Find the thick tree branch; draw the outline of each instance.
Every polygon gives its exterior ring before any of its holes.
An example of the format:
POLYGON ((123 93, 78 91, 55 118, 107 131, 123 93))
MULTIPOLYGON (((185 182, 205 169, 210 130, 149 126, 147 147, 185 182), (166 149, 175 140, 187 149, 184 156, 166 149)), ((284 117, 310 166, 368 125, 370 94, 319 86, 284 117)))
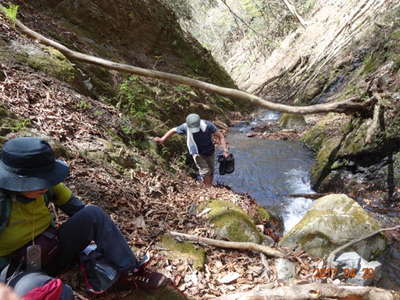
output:
POLYGON ((191 241, 216 247, 225 248, 235 249, 240 250, 254 251, 263 253, 269 256, 278 257, 285 257, 284 253, 280 251, 267 246, 249 242, 234 242, 212 239, 208 238, 204 238, 193 235, 186 234, 177 232, 170 232, 170 236, 171 235, 176 238, 180 238, 191 241))
MULTIPOLYGON (((352 98, 338 102, 312 105, 310 106, 292 106, 275 103, 267 101, 257 96, 238 90, 219 86, 209 83, 183 76, 169 73, 146 69, 125 64, 118 63, 72 50, 57 42, 47 38, 25 26, 21 21, 15 19, 15 26, 29 37, 41 43, 52 47, 60 51, 68 58, 104 67, 105 68, 134 74, 147 77, 165 80, 175 83, 183 84, 215 93, 234 99, 239 99, 250 102, 253 104, 261 106, 273 111, 297 114, 311 114, 333 112, 352 114, 357 112, 368 111, 368 106, 371 104, 367 102, 361 103, 358 98, 352 98)), ((0 4, 0 12, 4 14, 4 7, 0 4)))
POLYGON ((332 284, 314 283, 312 284, 308 284, 292 286, 285 286, 272 289, 267 289, 260 291, 255 291, 226 295, 214 299, 219 300, 283 300, 281 299, 290 300, 326 299, 343 299, 341 300, 350 299, 377 300, 400 300, 400 292, 373 287, 353 286, 343 286, 332 284))

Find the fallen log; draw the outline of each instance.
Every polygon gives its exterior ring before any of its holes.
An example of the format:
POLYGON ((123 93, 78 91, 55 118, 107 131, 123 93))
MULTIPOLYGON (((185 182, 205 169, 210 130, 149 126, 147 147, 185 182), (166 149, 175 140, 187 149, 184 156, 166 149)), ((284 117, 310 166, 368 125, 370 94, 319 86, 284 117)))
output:
POLYGON ((282 252, 278 250, 271 247, 250 242, 235 242, 219 240, 207 238, 176 232, 170 232, 169 234, 175 238, 187 240, 202 244, 204 244, 216 247, 233 249, 260 252, 273 257, 285 257, 286 255, 282 252))
POLYGON ((314 283, 308 284, 292 286, 285 286, 272 289, 267 289, 259 291, 255 291, 226 295, 214 298, 216 300, 294 300, 323 299, 360 300, 400 300, 400 292, 373 287, 353 286, 342 286, 333 284, 314 283))
MULTIPOLYGON (((170 73, 153 70, 115 62, 101 58, 75 51, 55 41, 48 38, 24 25, 24 24, 17 19, 12 21, 16 28, 21 32, 25 34, 30 38, 42 44, 55 48, 70 59, 100 66, 108 69, 130 73, 146 77, 169 81, 169 82, 187 85, 196 88, 202 89, 208 92, 215 93, 225 96, 234 100, 237 99, 243 100, 268 109, 274 111, 297 114, 310 114, 334 112, 340 113, 351 114, 362 112, 368 113, 371 101, 363 101, 358 97, 354 97, 341 101, 329 103, 311 105, 307 106, 292 106, 271 102, 257 96, 237 89, 222 87, 217 85, 183 76, 170 73)), ((0 4, 0 13, 6 16, 6 8, 0 4)))

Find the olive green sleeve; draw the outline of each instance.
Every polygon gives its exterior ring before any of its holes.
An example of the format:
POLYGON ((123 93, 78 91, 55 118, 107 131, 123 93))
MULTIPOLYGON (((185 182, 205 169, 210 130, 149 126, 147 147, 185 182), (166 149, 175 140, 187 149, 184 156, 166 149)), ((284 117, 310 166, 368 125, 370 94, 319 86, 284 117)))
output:
POLYGON ((64 183, 60 183, 52 187, 54 195, 53 200, 54 204, 58 206, 61 206, 65 204, 69 201, 72 196, 72 192, 69 188, 64 185, 64 183))

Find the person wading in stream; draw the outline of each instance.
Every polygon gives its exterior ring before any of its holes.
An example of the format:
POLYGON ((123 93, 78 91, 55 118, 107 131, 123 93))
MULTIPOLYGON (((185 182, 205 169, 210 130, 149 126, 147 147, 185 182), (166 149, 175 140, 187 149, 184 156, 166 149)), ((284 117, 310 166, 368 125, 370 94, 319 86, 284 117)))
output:
MULTIPOLYGON (((84 204, 61 182, 68 176, 69 168, 65 162, 56 160, 51 146, 44 139, 31 137, 18 137, 5 142, 0 155, 0 280, 14 288, 15 293, 25 299, 44 299, 42 292, 47 294, 46 299, 73 299, 72 289, 67 285, 62 284, 60 280, 50 277, 59 274, 75 263, 83 255, 81 251, 90 247, 96 249, 96 253, 107 261, 109 269, 113 267, 115 280, 108 284, 107 288, 112 287, 126 289, 132 289, 138 286, 145 289, 154 289, 168 284, 170 279, 159 273, 145 270, 143 262, 137 259, 119 230, 108 215, 100 207, 84 204), (54 204, 69 216, 68 220, 56 228, 52 223, 52 217, 48 206, 49 202, 54 204)), ((92 291, 98 293, 105 292, 102 290, 92 291)))
POLYGON ((223 133, 217 129, 217 128, 212 122, 205 120, 201 120, 199 115, 193 113, 186 116, 186 122, 177 127, 172 128, 161 137, 155 137, 154 141, 161 143, 163 143, 171 136, 176 133, 186 136, 188 150, 190 155, 192 155, 194 161, 199 171, 199 175, 202 177, 204 185, 211 185, 213 181, 214 167, 214 157, 215 147, 212 139, 212 135, 215 134, 223 148, 223 155, 228 158, 229 154, 227 146, 223 133))

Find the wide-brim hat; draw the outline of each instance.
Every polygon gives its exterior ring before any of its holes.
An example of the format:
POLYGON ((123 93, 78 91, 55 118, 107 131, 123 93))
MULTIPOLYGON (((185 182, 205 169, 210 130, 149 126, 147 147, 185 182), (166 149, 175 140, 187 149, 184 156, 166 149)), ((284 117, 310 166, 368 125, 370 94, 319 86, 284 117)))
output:
POLYGON ((188 130, 192 133, 196 133, 200 131, 200 120, 201 120, 199 115, 192 113, 193 114, 189 114, 186 118, 186 122, 188 130))
POLYGON ((46 189, 54 185, 63 181, 69 174, 69 168, 65 162, 60 160, 55 159, 54 153, 50 145, 44 140, 40 138, 30 137, 19 137, 7 141, 4 145, 0 155, 0 189, 10 190, 11 191, 22 192, 46 189))

